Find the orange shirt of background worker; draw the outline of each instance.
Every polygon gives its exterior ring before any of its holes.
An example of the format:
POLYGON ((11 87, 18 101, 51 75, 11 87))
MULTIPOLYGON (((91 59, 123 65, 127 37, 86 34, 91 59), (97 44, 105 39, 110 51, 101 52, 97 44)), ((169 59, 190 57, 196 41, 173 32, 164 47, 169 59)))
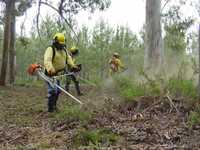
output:
POLYGON ((112 57, 109 61, 110 68, 109 71, 110 75, 115 74, 113 73, 119 72, 123 69, 125 69, 124 65, 123 64, 120 59, 120 57, 118 53, 114 53, 112 56, 112 57))

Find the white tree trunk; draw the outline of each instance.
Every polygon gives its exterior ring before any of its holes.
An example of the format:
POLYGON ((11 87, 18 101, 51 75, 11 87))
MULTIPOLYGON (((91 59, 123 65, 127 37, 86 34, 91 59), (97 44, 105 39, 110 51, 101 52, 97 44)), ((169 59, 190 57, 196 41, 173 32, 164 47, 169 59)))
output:
POLYGON ((149 70, 149 69, 155 71, 159 70, 161 66, 162 62, 162 50, 161 45, 162 41, 161 32, 161 12, 160 14, 161 8, 161 0, 146 0, 146 25, 145 44, 145 52, 144 67, 149 70))

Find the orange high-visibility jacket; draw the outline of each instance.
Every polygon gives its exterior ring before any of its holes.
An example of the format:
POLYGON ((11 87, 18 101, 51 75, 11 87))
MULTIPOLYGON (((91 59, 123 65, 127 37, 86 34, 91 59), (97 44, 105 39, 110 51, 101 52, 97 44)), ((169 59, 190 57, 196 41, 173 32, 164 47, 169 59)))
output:
POLYGON ((111 60, 109 62, 111 71, 114 72, 122 71, 121 70, 123 67, 124 69, 124 66, 119 58, 116 58, 115 57, 111 58, 111 60))

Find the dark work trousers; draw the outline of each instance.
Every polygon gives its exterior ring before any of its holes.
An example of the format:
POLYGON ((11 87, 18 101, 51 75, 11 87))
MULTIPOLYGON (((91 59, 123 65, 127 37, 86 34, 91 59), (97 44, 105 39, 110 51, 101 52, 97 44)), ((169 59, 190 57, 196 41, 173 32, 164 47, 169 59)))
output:
POLYGON ((80 90, 79 81, 77 80, 75 75, 73 74, 66 77, 66 83, 65 87, 66 91, 69 91, 69 87, 71 82, 71 79, 74 83, 77 94, 79 96, 83 95, 80 90))
MULTIPOLYGON (((59 95, 61 93, 60 89, 59 89, 55 86, 53 86, 47 82, 48 92, 48 97, 47 95, 48 99, 48 105, 47 103, 48 108, 48 112, 52 112, 56 110, 57 108, 56 106, 59 95)), ((58 80, 55 81, 57 85, 60 85, 60 81, 58 80)))

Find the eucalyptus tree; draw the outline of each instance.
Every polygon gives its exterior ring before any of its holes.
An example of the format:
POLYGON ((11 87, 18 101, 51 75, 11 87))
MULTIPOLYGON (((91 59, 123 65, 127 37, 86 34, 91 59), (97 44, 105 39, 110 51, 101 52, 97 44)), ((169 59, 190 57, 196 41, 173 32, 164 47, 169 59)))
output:
POLYGON ((162 40, 161 33, 161 0, 146 0, 146 22, 145 47, 145 55, 144 64, 146 69, 151 69, 155 70, 159 69, 162 63, 162 53, 161 44, 162 40))
POLYGON ((14 82, 15 72, 15 64, 16 60, 15 51, 15 17, 18 16, 22 15, 26 10, 28 8, 31 6, 32 0, 1 0, 2 8, 4 7, 3 15, 2 20, 4 27, 3 46, 3 51, 1 68, 0 81, 0 85, 5 85, 6 83, 6 77, 7 71, 8 59, 9 57, 10 63, 9 61, 10 67, 9 65, 10 73, 9 71, 10 79, 10 83, 12 83, 14 82))
POLYGON ((5 7, 5 14, 3 19, 4 25, 4 31, 3 44, 3 48, 2 63, 1 68, 0 81, 0 85, 5 85, 6 75, 8 61, 8 57, 10 44, 11 32, 10 33, 11 29, 11 18, 12 14, 11 14, 13 7, 13 0, 9 0, 5 1, 1 1, 4 2, 6 6, 5 7))
POLYGON ((175 5, 171 7, 170 8, 166 13, 164 13, 162 18, 164 25, 165 32, 166 34, 164 39, 165 43, 165 48, 174 52, 176 52, 176 54, 185 54, 186 52, 186 47, 188 43, 187 42, 186 37, 187 39, 186 33, 187 35, 187 30, 192 26, 194 22, 194 18, 192 17, 183 17, 183 15, 180 10, 182 5, 175 5))

